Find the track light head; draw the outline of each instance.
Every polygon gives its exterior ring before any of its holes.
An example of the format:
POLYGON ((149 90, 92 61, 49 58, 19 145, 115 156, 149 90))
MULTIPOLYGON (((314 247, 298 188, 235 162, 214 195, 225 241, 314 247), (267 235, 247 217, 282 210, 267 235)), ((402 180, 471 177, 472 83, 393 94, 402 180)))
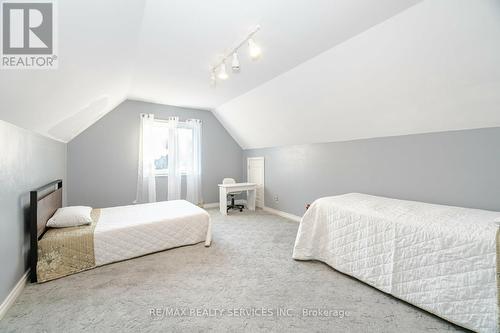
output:
POLYGON ((240 70, 240 63, 239 61, 237 52, 234 52, 232 56, 232 68, 233 72, 239 72, 240 70))
POLYGON ((253 39, 254 38, 250 38, 248 39, 249 51, 251 59, 255 60, 259 58, 260 58, 262 51, 261 53, 261 48, 257 45, 253 39))
POLYGON ((215 87, 217 82, 216 78, 215 71, 212 70, 210 78, 210 85, 213 87, 215 87))
POLYGON ((220 69, 218 74, 218 78, 222 80, 224 80, 228 79, 228 75, 226 71, 226 65, 224 61, 222 64, 221 62, 220 69))

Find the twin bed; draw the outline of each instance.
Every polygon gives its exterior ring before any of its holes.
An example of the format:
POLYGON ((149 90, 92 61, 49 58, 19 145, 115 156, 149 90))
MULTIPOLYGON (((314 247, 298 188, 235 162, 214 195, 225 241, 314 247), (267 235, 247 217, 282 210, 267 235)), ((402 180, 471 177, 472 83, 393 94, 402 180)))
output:
POLYGON ((30 252, 31 278, 32 282, 44 282, 103 265, 181 246, 205 242, 205 247, 211 244, 211 232, 210 217, 206 211, 184 200, 180 200, 98 209, 93 209, 91 213, 92 221, 91 225, 61 228, 47 228, 47 222, 62 205, 62 181, 58 180, 31 192, 30 201, 30 218, 31 248, 30 252))
POLYGON ((297 236, 293 254, 293 259, 322 261, 339 271, 352 276, 378 289, 408 302, 463 327, 480 332, 498 332, 498 301, 497 276, 500 265, 498 228, 495 222, 500 216, 499 212, 454 207, 391 199, 353 193, 339 196, 318 199, 310 207, 302 219, 297 236))

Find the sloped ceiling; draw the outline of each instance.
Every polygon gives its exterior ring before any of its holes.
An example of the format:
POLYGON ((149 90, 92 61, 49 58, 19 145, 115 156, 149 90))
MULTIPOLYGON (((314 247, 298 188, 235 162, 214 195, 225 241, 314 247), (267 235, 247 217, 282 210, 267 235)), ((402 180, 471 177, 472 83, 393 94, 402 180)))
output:
POLYGON ((244 149, 295 144, 339 141, 355 139, 452 130, 500 126, 500 0, 427 0, 280 75, 273 79, 217 108, 216 115, 244 149))
POLYGON ((231 0, 185 0, 181 1, 148 1, 146 5, 132 88, 130 96, 135 99, 143 99, 160 103, 212 109, 258 86, 320 53, 333 47, 406 9, 420 1, 412 0, 257 0, 235 1, 231 0), (241 72, 213 89, 209 84, 209 67, 218 61, 220 55, 230 51, 257 23, 263 28, 255 37, 263 49, 263 57, 255 63, 250 61, 245 48, 240 55, 241 72))
POLYGON ((212 1, 190 0, 77 0, 57 2, 59 34, 59 69, 50 71, 36 70, 0 70, 0 119, 65 142, 71 139, 127 98, 211 110, 243 148, 250 148, 332 141, 461 129, 500 126, 500 2, 496 0, 293 0, 212 1), (242 71, 214 88, 210 86, 208 69, 220 56, 248 33, 257 23, 263 27, 256 37, 263 50, 263 58, 254 63, 241 53, 242 71))
MULTIPOLYGON (((0 71, 0 118, 17 125, 56 139, 67 142, 127 98, 184 106, 213 109, 253 89, 262 85, 317 55, 396 15, 420 1, 416 0, 272 0, 235 1, 231 0, 196 1, 192 0, 108 0, 57 1, 59 36, 59 69, 50 71, 18 70, 0 71), (263 26, 256 39, 263 47, 264 57, 255 64, 242 56, 242 72, 214 88, 209 86, 208 67, 216 61, 218 56, 236 43, 256 24, 263 26)), ((247 94, 225 105, 216 113, 245 147, 284 143, 268 135, 262 140, 258 139, 262 123, 270 122, 293 102, 277 106, 269 101, 263 104, 250 104, 247 94), (261 119, 253 132, 248 130, 256 122, 240 122, 252 117, 254 106, 258 106, 261 119)), ((298 114, 296 108, 288 116, 291 123, 302 119, 307 113, 298 114)), ((293 141, 304 141, 304 136, 298 135, 293 141)), ((285 95, 288 88, 284 87, 280 94, 285 95)))
POLYGON ((109 1, 91 0, 72 1, 57 1, 59 45, 58 49, 59 67, 55 70, 0 70, 0 119, 62 141, 68 141, 124 100, 129 92, 133 57, 141 26, 144 1, 132 0, 109 1))

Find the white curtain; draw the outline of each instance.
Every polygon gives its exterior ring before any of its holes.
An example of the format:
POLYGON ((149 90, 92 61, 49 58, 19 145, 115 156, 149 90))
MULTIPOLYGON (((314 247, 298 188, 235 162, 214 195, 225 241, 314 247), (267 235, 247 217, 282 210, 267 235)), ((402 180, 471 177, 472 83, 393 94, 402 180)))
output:
POLYGON ((201 189, 201 120, 195 119, 190 119, 186 121, 186 126, 192 130, 192 148, 186 162, 186 183, 187 185, 186 200, 198 205, 203 204, 201 189))
POLYGON ((168 120, 168 189, 167 196, 168 200, 176 200, 181 199, 181 178, 180 161, 179 138, 179 117, 169 117, 168 120))
POLYGON ((156 202, 156 185, 154 161, 153 138, 153 132, 154 114, 141 114, 140 121, 140 135, 138 167, 137 193, 135 203, 141 203, 156 202))

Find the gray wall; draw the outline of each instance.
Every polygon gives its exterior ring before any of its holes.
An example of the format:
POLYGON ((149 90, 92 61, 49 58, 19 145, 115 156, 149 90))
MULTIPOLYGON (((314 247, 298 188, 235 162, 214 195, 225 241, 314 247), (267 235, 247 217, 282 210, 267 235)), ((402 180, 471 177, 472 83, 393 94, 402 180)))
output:
POLYGON ((29 238, 28 210, 29 202, 29 191, 35 189, 56 179, 65 179, 66 173, 66 144, 43 137, 0 120, 0 267, 0 303, 3 301, 28 268, 29 238))
MULTIPOLYGON (((72 205, 89 205, 95 207, 104 207, 130 204, 135 200, 136 191, 140 113, 154 113, 156 118, 165 119, 170 116, 179 116, 181 121, 190 118, 194 118, 203 120, 202 131, 202 177, 203 197, 205 203, 218 202, 218 185, 224 177, 231 177, 237 180, 243 179, 242 150, 211 112, 135 101, 125 101, 97 122, 68 143, 68 202, 72 205)), ((167 177, 157 177, 157 200, 166 200, 167 186, 167 177)))
POLYGON ((356 192, 434 203, 500 211, 500 128, 483 129, 390 137, 332 143, 289 146, 244 151, 244 157, 265 156, 265 204, 270 207, 297 215, 303 215, 305 205, 320 197, 356 192), (273 201, 275 195, 278 195, 278 202, 273 201))

